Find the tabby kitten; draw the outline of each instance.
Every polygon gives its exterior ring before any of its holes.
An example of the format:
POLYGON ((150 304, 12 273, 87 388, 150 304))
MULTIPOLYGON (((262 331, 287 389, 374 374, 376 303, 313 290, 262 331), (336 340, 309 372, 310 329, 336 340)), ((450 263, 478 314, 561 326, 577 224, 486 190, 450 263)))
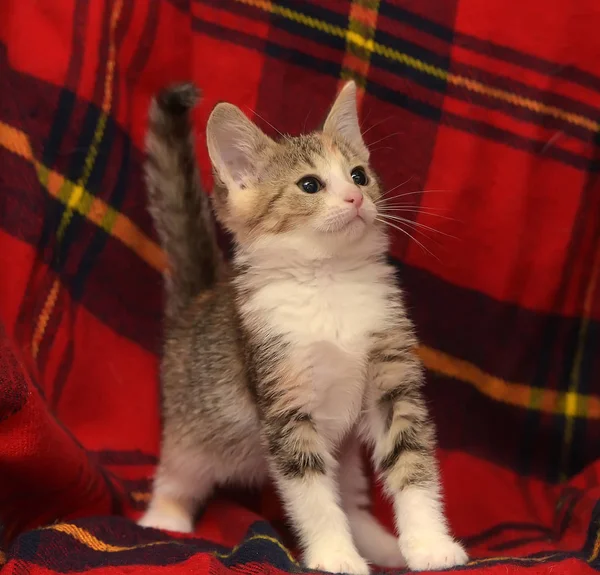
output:
POLYGON ((231 267, 224 264, 217 246, 207 199, 201 189, 194 152, 190 114, 199 94, 191 84, 178 85, 161 93, 151 104, 146 171, 151 213, 170 265, 166 275, 166 333, 161 370, 164 422, 161 460, 155 478, 152 500, 139 525, 181 532, 193 531, 195 513, 217 485, 230 483, 256 484, 272 477, 303 548, 306 567, 338 573, 368 574, 368 562, 383 566, 407 565, 414 570, 444 568, 467 562, 465 551, 450 535, 443 511, 433 428, 422 394, 423 369, 413 351, 417 342, 390 264, 385 262, 388 239, 376 216, 380 191, 358 123, 355 85, 351 81, 340 91, 321 131, 273 141, 232 104, 218 103, 207 122, 207 144, 215 175, 213 202, 217 218, 234 237, 235 253, 231 267), (369 512, 368 483, 361 465, 360 444, 366 444, 394 506, 399 539, 386 531, 369 512))

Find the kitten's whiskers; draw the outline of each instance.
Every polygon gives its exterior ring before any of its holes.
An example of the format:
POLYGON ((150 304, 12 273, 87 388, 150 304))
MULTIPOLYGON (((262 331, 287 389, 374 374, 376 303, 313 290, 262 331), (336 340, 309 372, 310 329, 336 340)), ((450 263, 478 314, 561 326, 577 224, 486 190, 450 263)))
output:
POLYGON ((408 179, 401 183, 395 186, 383 193, 378 201, 380 201, 386 196, 390 193, 399 188, 410 182, 414 177, 414 175, 413 175, 408 178, 408 179))
POLYGON ((420 228, 428 230, 453 239, 459 239, 456 237, 421 223, 403 217, 385 214, 379 214, 379 217, 393 221, 406 223, 414 226, 420 228))
POLYGON ((368 128, 362 133, 363 138, 369 131, 378 126, 388 121, 393 118, 393 116, 389 116, 389 117, 383 119, 379 121, 372 125, 368 128))
POLYGON ((389 221, 384 220, 377 216, 376 220, 386 225, 398 230, 406 235, 416 243, 427 253, 433 257, 439 262, 441 263, 441 260, 436 256, 411 234, 406 230, 399 226, 389 221))
POLYGON ((412 195, 422 194, 429 193, 448 193, 452 190, 437 190, 431 189, 433 190, 423 190, 403 193, 389 198, 384 199, 383 196, 374 203, 377 204, 383 201, 389 201, 400 198, 412 195))
POLYGON ((391 134, 389 134, 383 137, 376 141, 369 144, 369 147, 373 146, 385 140, 398 135, 402 134, 402 132, 398 131, 400 132, 395 132, 391 134))
POLYGON ((423 209, 418 206, 409 206, 400 205, 396 206, 384 206, 378 213, 382 215, 393 215, 398 212, 414 213, 437 217, 443 219, 451 221, 458 221, 456 218, 448 217, 432 211, 431 210, 436 208, 427 208, 423 209))
POLYGON ((263 121, 268 125, 283 138, 289 141, 290 141, 290 137, 279 130, 272 124, 257 112, 254 110, 250 108, 248 108, 251 112, 263 121))

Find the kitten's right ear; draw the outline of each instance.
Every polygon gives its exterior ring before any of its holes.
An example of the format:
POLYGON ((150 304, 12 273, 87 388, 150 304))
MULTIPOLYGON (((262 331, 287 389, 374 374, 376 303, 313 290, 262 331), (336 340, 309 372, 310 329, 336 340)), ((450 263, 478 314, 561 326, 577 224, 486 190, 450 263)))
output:
POLYGON ((354 81, 348 81, 344 86, 337 96, 335 101, 324 124, 323 132, 335 135, 339 134, 349 143, 354 147, 355 151, 363 156, 366 162, 369 157, 369 152, 361 133, 358 116, 357 104, 356 85, 354 81))
POLYGON ((214 167, 225 184, 234 183, 239 186, 243 184, 247 176, 255 170, 259 156, 267 147, 276 144, 254 124, 247 117, 238 107, 228 103, 220 103, 213 110, 208 120, 206 132, 208 152, 214 167))

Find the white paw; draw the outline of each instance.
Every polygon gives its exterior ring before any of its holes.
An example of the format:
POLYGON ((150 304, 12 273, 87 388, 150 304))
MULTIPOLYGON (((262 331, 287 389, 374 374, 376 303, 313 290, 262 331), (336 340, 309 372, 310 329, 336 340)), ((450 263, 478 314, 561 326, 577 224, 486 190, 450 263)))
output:
POLYGON ((182 515, 169 514, 158 510, 154 510, 151 509, 138 521, 138 525, 142 527, 151 528, 173 532, 186 533, 191 533, 194 528, 193 522, 191 517, 182 515))
POLYGON ((351 548, 343 551, 329 549, 314 553, 308 554, 306 558, 306 565, 309 569, 336 573, 355 575, 369 575, 369 568, 367 562, 359 555, 357 551, 351 548))
POLYGON ((468 557, 462 546, 447 535, 435 535, 427 534, 422 537, 400 538, 400 548, 409 568, 414 571, 435 570, 446 569, 455 566, 464 564, 468 561, 468 557))

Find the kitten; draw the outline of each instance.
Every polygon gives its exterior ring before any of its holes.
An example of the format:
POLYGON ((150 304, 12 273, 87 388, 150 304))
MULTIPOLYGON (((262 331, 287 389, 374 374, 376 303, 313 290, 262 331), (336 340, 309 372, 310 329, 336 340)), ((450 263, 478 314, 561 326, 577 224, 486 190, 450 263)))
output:
POLYGON ((166 280, 166 333, 161 371, 164 423, 162 450, 150 504, 139 525, 191 533, 195 513, 217 485, 229 483, 258 484, 271 475, 303 548, 307 568, 366 575, 369 562, 383 566, 406 564, 413 570, 444 568, 467 562, 466 551, 450 536, 443 511, 433 428, 422 394, 423 369, 413 351, 417 342, 390 264, 386 263, 387 236, 376 216, 380 191, 358 123, 355 85, 351 81, 341 90, 320 132, 272 141, 233 104, 217 104, 207 123, 207 144, 215 175, 213 202, 217 218, 234 237, 235 253, 231 267, 225 266, 217 246, 206 196, 202 192, 195 162, 190 113, 199 95, 193 85, 178 85, 161 93, 151 104, 146 169, 151 214, 170 264, 166 280), (394 507, 399 539, 386 531, 369 512, 368 483, 361 465, 360 444, 366 444, 394 507))

